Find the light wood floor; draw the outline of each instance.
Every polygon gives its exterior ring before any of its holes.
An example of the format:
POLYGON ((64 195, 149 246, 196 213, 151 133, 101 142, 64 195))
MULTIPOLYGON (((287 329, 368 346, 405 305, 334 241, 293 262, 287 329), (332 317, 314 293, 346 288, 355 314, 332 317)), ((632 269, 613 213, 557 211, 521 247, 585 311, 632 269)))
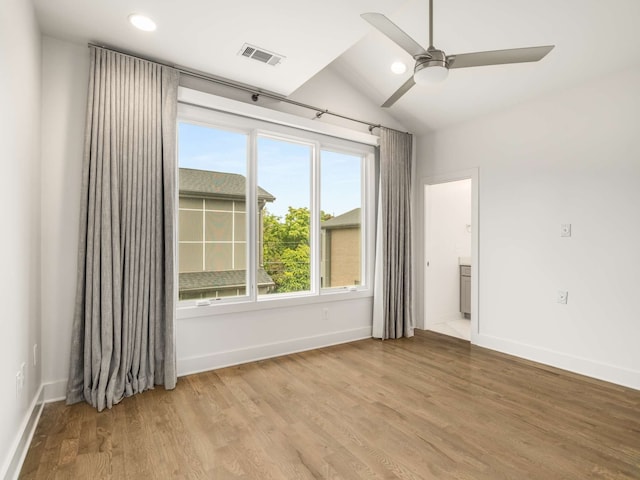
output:
POLYGON ((439 334, 420 332, 415 338, 390 341, 366 340, 181 378, 175 391, 168 392, 160 388, 125 400, 110 411, 99 413, 83 403, 70 407, 58 402, 46 406, 19 478, 122 479, 299 479, 568 479, 640 479, 640 392, 491 352, 439 334))

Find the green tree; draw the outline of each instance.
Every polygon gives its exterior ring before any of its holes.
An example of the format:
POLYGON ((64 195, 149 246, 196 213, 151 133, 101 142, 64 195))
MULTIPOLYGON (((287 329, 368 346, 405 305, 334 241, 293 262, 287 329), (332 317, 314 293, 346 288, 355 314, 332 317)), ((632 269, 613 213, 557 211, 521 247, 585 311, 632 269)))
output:
MULTIPOLYGON (((310 212, 308 208, 299 208, 289 207, 284 219, 265 210, 263 218, 263 244, 264 267, 275 283, 275 290, 278 293, 310 290, 310 212)), ((323 221, 329 219, 330 215, 320 213, 323 221)))
POLYGON ((282 270, 278 279, 277 286, 277 292, 292 292, 310 290, 310 249, 309 245, 301 243, 294 249, 288 248, 284 249, 281 257, 282 263, 282 270))

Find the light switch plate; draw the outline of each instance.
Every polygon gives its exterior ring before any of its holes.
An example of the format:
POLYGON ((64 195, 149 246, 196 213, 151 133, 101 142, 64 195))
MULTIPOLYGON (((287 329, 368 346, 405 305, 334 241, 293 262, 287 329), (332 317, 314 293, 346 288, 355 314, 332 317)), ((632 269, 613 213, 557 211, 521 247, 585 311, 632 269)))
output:
POLYGON ((561 304, 567 304, 568 294, 568 292, 566 291, 558 291, 557 300, 558 303, 561 304))
POLYGON ((561 237, 571 237, 571 224, 561 224, 561 237))

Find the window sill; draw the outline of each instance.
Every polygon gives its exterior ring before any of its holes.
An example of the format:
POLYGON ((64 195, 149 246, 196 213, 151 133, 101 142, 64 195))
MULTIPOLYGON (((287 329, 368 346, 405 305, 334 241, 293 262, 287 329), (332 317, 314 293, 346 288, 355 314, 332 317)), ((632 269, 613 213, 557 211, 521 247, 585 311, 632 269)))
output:
POLYGON ((340 301, 347 301, 357 299, 374 297, 372 289, 362 289, 360 290, 344 290, 326 291, 319 295, 294 296, 273 298, 262 298, 257 301, 252 301, 215 304, 204 306, 181 306, 178 304, 176 315, 177 320, 206 317, 228 314, 257 311, 279 308, 287 308, 305 305, 309 305, 340 301))

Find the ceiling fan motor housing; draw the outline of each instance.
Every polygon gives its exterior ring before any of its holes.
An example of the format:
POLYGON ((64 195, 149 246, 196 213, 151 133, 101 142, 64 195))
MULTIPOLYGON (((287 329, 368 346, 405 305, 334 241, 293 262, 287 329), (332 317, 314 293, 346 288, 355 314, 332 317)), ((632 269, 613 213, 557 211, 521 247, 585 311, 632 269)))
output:
POLYGON ((442 67, 448 69, 449 65, 447 58, 444 52, 430 47, 426 52, 430 55, 425 57, 418 56, 416 59, 416 64, 414 68, 414 74, 425 68, 437 66, 438 67, 442 67))

